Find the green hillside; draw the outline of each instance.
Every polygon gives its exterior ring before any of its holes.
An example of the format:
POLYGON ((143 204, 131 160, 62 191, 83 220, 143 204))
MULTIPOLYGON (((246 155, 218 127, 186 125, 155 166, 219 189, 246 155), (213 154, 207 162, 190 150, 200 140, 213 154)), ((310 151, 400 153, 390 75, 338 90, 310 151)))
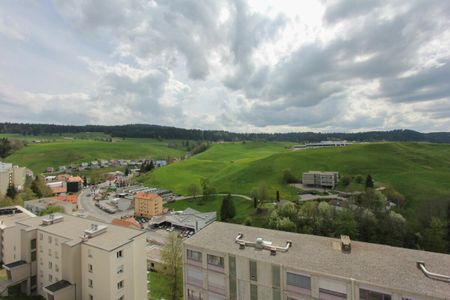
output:
POLYGON ((419 143, 377 143, 359 144, 341 148, 313 149, 298 151, 292 151, 285 148, 286 144, 276 143, 228 143, 213 146, 205 152, 184 161, 159 169, 148 175, 142 180, 148 184, 169 188, 186 195, 189 184, 198 183, 201 177, 208 177, 212 186, 216 188, 218 192, 227 192, 249 194, 261 183, 266 183, 271 191, 271 195, 275 196, 275 190, 280 190, 282 197, 294 199, 296 191, 282 182, 282 171, 287 168, 291 169, 296 176, 300 177, 302 172, 313 170, 333 170, 338 171, 343 175, 371 174, 378 183, 385 185, 390 185, 403 194, 408 199, 408 207, 425 209, 429 204, 438 205, 450 200, 450 145, 419 143))
POLYGON ((30 144, 7 157, 5 161, 28 167, 36 173, 42 172, 48 167, 54 167, 98 159, 136 159, 140 158, 163 159, 178 157, 183 155, 185 151, 168 147, 168 142, 149 139, 137 139, 115 140, 111 142, 92 140, 79 139, 69 140, 58 139, 48 143, 36 144, 30 144))

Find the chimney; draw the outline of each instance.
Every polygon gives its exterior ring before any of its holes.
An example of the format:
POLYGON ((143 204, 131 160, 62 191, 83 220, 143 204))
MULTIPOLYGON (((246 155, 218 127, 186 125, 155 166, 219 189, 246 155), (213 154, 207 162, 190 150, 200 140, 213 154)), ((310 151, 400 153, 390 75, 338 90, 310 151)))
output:
POLYGON ((347 235, 341 235, 340 240, 341 238, 341 248, 342 252, 346 253, 350 253, 351 251, 351 240, 349 236, 347 235))

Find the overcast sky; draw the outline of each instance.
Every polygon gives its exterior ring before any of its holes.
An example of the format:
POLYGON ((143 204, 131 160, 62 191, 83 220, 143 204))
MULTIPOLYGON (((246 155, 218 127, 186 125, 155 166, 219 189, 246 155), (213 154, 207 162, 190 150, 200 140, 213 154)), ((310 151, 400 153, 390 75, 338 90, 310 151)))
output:
POLYGON ((353 131, 407 128, 423 131, 450 131, 450 1, 434 0, 383 1, 373 0, 338 1, 246 0, 62 0, 56 1, 2 0, 0 7, 0 121, 70 124, 115 124, 144 123, 206 129, 221 129, 242 132, 331 131, 353 131))

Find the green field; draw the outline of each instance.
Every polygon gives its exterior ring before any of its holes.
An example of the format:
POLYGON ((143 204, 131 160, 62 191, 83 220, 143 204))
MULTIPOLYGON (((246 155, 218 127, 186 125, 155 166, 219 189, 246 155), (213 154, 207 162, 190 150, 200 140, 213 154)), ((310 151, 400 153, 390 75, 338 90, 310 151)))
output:
POLYGON ((187 194, 188 186, 193 183, 199 183, 200 178, 205 177, 209 178, 211 185, 215 187, 218 193, 239 193, 248 195, 261 183, 266 183, 271 193, 275 198, 275 190, 280 190, 282 198, 293 199, 297 191, 282 182, 282 169, 290 168, 296 176, 300 177, 303 172, 311 170, 330 170, 339 171, 341 175, 364 175, 371 174, 377 184, 392 186, 407 198, 407 208, 418 209, 430 209, 439 207, 450 200, 450 145, 421 143, 372 143, 353 145, 340 148, 328 148, 293 151, 286 149, 283 144, 275 143, 231 143, 214 145, 205 152, 188 159, 157 170, 142 179, 145 183, 171 189, 182 194, 187 194))
MULTIPOLYGON (((128 139, 124 140, 118 139, 111 142, 81 139, 66 140, 59 138, 47 143, 37 144, 29 144, 6 158, 5 161, 28 167, 36 173, 41 173, 48 167, 57 167, 61 165, 69 165, 73 163, 77 163, 86 162, 99 159, 136 159, 140 158, 155 159, 163 159, 179 157, 185 154, 183 150, 168 147, 168 141, 162 141, 150 139, 128 139)), ((9 139, 16 136, 9 135, 9 139)), ((39 137, 34 138, 39 140, 39 137)))

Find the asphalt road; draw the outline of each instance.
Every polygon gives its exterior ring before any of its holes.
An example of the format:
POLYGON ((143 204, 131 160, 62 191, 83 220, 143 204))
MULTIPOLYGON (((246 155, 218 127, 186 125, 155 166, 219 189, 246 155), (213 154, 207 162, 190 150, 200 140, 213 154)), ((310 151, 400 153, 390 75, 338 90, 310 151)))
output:
POLYGON ((113 219, 118 218, 122 215, 129 214, 126 212, 121 212, 113 214, 108 213, 95 206, 95 202, 93 199, 93 193, 90 189, 86 189, 81 192, 79 196, 79 211, 97 219, 107 223, 111 223, 113 219), (92 194, 92 196, 87 196, 88 194, 92 194))

